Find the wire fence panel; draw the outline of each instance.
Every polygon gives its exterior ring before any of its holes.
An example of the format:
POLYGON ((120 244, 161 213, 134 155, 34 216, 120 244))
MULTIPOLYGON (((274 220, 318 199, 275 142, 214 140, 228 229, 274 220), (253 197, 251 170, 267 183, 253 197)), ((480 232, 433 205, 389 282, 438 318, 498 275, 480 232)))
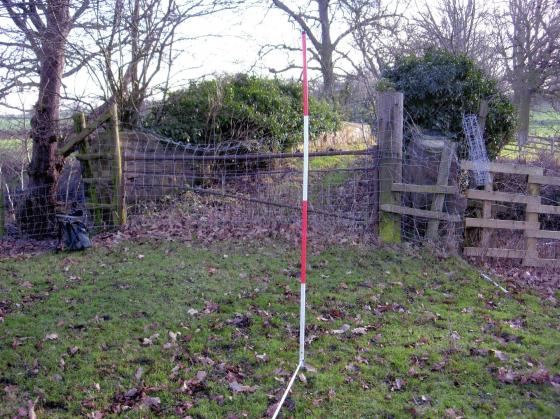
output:
MULTIPOLYGON (((214 146, 198 146, 175 141, 148 131, 125 131, 119 132, 122 161, 122 177, 127 211, 133 216, 141 216, 149 210, 166 207, 185 199, 185 193, 190 192, 213 197, 213 205, 219 205, 237 216, 233 223, 262 223, 268 220, 281 220, 286 226, 299 220, 301 185, 301 152, 266 152, 258 141, 224 143, 214 146)), ((367 149, 358 139, 353 150, 337 151, 317 146, 310 156, 310 219, 326 225, 365 231, 375 223, 376 178, 375 149, 367 149)), ((75 151, 68 159, 58 185, 54 208, 49 208, 49 213, 83 213, 88 227, 95 231, 103 231, 118 226, 114 193, 116 168, 114 144, 109 123, 97 128, 75 151)), ((17 203, 29 192, 29 188, 12 186, 17 175, 9 182, 2 182, 7 194, 7 227, 11 235, 26 236, 20 227, 22 219, 18 214, 17 203)), ((53 218, 43 230, 56 235, 56 223, 53 218)), ((30 213, 26 222, 32 222, 30 213)))
MULTIPOLYGON (((393 110, 384 114, 380 110, 378 123, 347 125, 346 139, 323 136, 311 146, 309 178, 309 224, 327 234, 361 236, 369 240, 399 242, 429 243, 460 253, 479 261, 506 266, 539 265, 553 266, 556 262, 541 262, 560 259, 560 186, 556 179, 560 173, 556 157, 552 152, 526 163, 522 160, 490 162, 503 170, 494 170, 483 188, 478 187, 474 173, 478 168, 459 163, 456 146, 444 136, 423 132, 413 126, 402 126, 402 114, 393 110), (516 167, 539 172, 520 175, 516 167), (401 118, 401 123, 386 118, 401 118)), ((46 202, 42 213, 26 211, 26 198, 35 195, 27 187, 27 167, 30 149, 23 140, 18 147, 4 148, 0 159, 4 233, 16 237, 35 237, 28 231, 39 231, 57 235, 56 219, 45 214, 81 212, 89 228, 94 232, 110 230, 122 224, 118 202, 122 197, 129 224, 141 226, 148 217, 185 211, 196 215, 196 222, 207 224, 206 231, 211 231, 214 224, 248 233, 263 228, 299 231, 302 175, 302 153, 270 151, 271 139, 217 143, 212 145, 195 145, 166 138, 155 132, 140 129, 119 131, 117 154, 114 127, 108 121, 95 129, 67 158, 52 202, 46 202), (116 193, 117 182, 122 182, 121 193, 116 193), (25 227, 34 224, 39 228, 30 230, 25 227)))
MULTIPOLYGON (((131 209, 140 208, 148 201, 158 200, 186 190, 208 195, 220 196, 238 201, 236 205, 246 205, 253 212, 260 207, 269 207, 265 212, 284 210, 299 210, 301 189, 301 153, 272 153, 246 152, 259 146, 252 144, 223 144, 218 147, 195 147, 161 138, 152 133, 129 132, 124 134, 124 177, 126 181, 127 203, 131 209)), ((348 151, 319 151, 310 153, 310 213, 341 220, 348 224, 367 226, 372 223, 373 190, 375 182, 373 177, 372 150, 352 150, 348 151)))

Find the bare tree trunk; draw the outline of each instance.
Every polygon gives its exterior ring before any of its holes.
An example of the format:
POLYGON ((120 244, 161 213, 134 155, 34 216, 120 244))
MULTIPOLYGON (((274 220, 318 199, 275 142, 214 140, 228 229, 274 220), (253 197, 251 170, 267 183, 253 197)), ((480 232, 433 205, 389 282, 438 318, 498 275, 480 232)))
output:
POLYGON ((531 95, 528 88, 520 87, 516 90, 515 97, 515 105, 517 106, 518 118, 518 126, 517 137, 518 145, 521 146, 527 144, 530 124, 531 95))
POLYGON ((56 154, 59 135, 59 118, 60 95, 65 58, 65 46, 69 16, 69 0, 52 0, 46 14, 46 29, 42 35, 40 64, 39 79, 39 94, 31 124, 31 135, 33 142, 33 148, 31 162, 28 169, 29 180, 28 184, 29 190, 21 207, 18 212, 21 228, 25 233, 37 236, 48 234, 52 228, 52 217, 55 209, 57 184, 63 165, 63 159, 56 154))
MULTIPOLYGON (((323 86, 322 96, 329 101, 334 102, 336 94, 336 82, 347 76, 348 72, 339 63, 345 63, 351 68, 358 70, 360 66, 349 50, 352 38, 358 38, 362 46, 361 51, 365 58, 369 59, 363 51, 376 49, 371 47, 378 39, 376 35, 384 31, 394 32, 396 25, 393 21, 397 21, 399 16, 397 12, 398 0, 386 0, 387 4, 394 4, 395 11, 391 12, 388 7, 383 1, 357 0, 309 0, 304 2, 280 0, 267 0, 271 5, 282 11, 306 33, 311 45, 311 60, 317 63, 322 76, 323 86)), ((277 73, 300 67, 296 64, 289 64, 283 69, 270 71, 277 73)), ((284 49, 293 50, 292 46, 282 44, 268 47, 284 49)), ((375 52, 376 57, 383 55, 375 52)))
POLYGON ((333 54, 334 48, 331 39, 329 9, 329 0, 318 0, 318 9, 321 28, 321 49, 320 53, 321 57, 321 71, 323 78, 323 93, 326 99, 331 102, 334 102, 335 80, 333 58, 333 54))
POLYGON ((124 128, 131 128, 137 124, 139 117, 139 105, 142 100, 138 96, 140 89, 139 73, 138 69, 139 65, 139 46, 140 40, 139 36, 140 14, 140 4, 139 0, 134 0, 130 23, 128 24, 130 28, 131 58, 130 70, 131 80, 130 92, 125 88, 121 93, 122 99, 120 104, 121 114, 121 122, 124 128))
POLYGON ((508 0, 505 14, 496 16, 495 21, 497 39, 496 47, 503 60, 506 78, 511 84, 514 94, 514 102, 517 108, 518 116, 518 143, 521 147, 528 141, 531 101, 536 92, 553 93, 551 82, 557 77, 560 60, 560 9, 556 0, 508 0))

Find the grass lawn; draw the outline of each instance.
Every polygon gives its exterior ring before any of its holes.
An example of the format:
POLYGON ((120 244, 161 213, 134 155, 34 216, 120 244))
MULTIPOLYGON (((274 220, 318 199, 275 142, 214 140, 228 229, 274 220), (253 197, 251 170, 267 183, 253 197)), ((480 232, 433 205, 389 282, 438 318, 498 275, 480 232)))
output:
MULTIPOLYGON (((558 137, 560 134, 560 113, 556 112, 552 107, 535 107, 531 113, 529 135, 539 137, 558 137)), ((515 159, 520 157, 520 155, 516 140, 514 140, 505 146, 500 153, 500 157, 515 159)), ((538 154, 542 151, 544 153, 550 153, 550 146, 548 145, 534 144, 532 151, 527 157, 530 159, 536 159, 538 154)))
MULTIPOLYGON (((27 402, 31 400, 38 417, 100 417, 126 411, 128 417, 165 416, 224 417, 231 413, 241 417, 262 417, 280 395, 297 361, 298 311, 298 253, 292 246, 262 243, 257 249, 235 243, 206 246, 155 242, 125 243, 109 249, 100 247, 81 254, 49 254, 26 260, 0 262, 0 312, 4 318, 0 326, 0 417, 27 414, 27 402)), ((560 371, 560 304, 554 299, 546 300, 528 293, 508 296, 480 278, 479 274, 457 259, 441 260, 426 252, 336 246, 311 255, 308 289, 308 364, 312 367, 299 378, 283 412, 292 417, 399 417, 417 415, 431 417, 554 417, 560 410, 560 395, 557 382, 560 371)))
POLYGON ((0 139, 0 150, 4 149, 5 150, 16 150, 22 148, 22 141, 19 139, 0 139))
POLYGON ((530 134, 532 135, 545 137, 550 136, 558 136, 560 133, 560 113, 549 107, 537 108, 531 112, 531 117, 530 134))

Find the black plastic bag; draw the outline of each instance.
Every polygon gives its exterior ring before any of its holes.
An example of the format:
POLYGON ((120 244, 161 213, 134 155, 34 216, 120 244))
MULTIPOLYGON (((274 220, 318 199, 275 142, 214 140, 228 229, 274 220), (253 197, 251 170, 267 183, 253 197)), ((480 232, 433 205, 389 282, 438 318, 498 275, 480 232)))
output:
POLYGON ((67 249, 72 251, 79 250, 84 250, 91 247, 92 245, 87 229, 83 221, 81 216, 67 215, 57 215, 59 240, 59 250, 67 249))

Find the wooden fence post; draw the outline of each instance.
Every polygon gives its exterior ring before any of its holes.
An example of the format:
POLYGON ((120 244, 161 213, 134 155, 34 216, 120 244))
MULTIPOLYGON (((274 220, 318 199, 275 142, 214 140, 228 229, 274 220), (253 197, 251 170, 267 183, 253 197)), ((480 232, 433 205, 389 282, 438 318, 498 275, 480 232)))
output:
MULTIPOLYGON (((95 182, 92 182, 93 176, 93 170, 90 160, 81 160, 80 162, 84 169, 82 173, 82 180, 84 184, 84 188, 86 191, 86 197, 93 206, 91 212, 94 226, 101 226, 103 218, 102 210, 95 206, 99 200, 98 193, 95 182)), ((73 116, 75 132, 79 134, 81 132, 87 127, 85 113, 81 112, 73 116)), ((89 152, 89 148, 86 137, 80 144, 79 149, 81 155, 87 155, 89 152)))
POLYGON ((111 108, 111 125, 114 149, 113 170, 113 178, 114 196, 113 198, 116 209, 115 217, 114 221, 115 225, 125 225, 127 216, 126 212, 125 193, 124 189, 122 160, 120 139, 118 113, 116 103, 111 108))
MULTIPOLYGON (((482 99, 479 106, 478 122, 481 136, 484 137, 486 122, 489 111, 489 104, 488 100, 482 99)), ((481 247, 486 249, 490 248, 491 243, 492 229, 483 229, 482 232, 481 243, 481 247)), ((482 218, 487 219, 492 218, 492 201, 483 201, 483 209, 482 218)), ((487 173, 487 181, 483 189, 488 192, 492 192, 494 190, 493 181, 493 174, 490 172, 487 173)))
POLYGON ((488 100, 487 100, 482 99, 480 103, 479 108, 478 121, 480 129, 481 136, 485 136, 484 135, 486 124, 486 122, 489 111, 489 105, 488 100))
POLYGON ((0 171, 0 237, 2 237, 5 233, 5 215, 4 198, 4 194, 3 192, 4 188, 2 180, 2 175, 0 171))
MULTIPOLYGON (((487 249, 491 247, 492 229, 483 229, 482 232, 481 243, 480 247, 487 249)), ((493 202, 489 200, 483 201, 482 214, 482 219, 492 219, 492 206, 493 202)), ((485 192, 494 192, 493 179, 493 173, 488 172, 487 177, 487 182, 484 187, 485 192)))
MULTIPOLYGON (((448 186, 450 173, 451 163, 456 151, 456 144, 445 141, 443 144, 442 152, 439 165, 436 186, 448 186)), ((436 241, 438 237, 440 221, 436 219, 431 219, 428 223, 426 235, 429 240, 436 241)), ((431 209, 433 211, 442 212, 445 200, 445 194, 434 194, 431 209)))
MULTIPOLYGON (((527 266, 530 262, 532 260, 538 259, 537 238, 529 237, 528 231, 526 230, 524 231, 526 238, 526 251, 524 260, 523 264, 527 266)), ((527 223, 538 223, 539 219, 539 215, 538 212, 531 212, 535 210, 530 209, 530 205, 526 205, 526 215, 525 219, 527 223)), ((528 195, 534 197, 540 197, 540 185, 535 183, 528 183, 528 195)))
MULTIPOLYGON (((379 168, 379 205, 401 205, 401 194, 392 192, 392 183, 402 183, 403 131, 403 94, 399 92, 379 92, 377 98, 378 126, 379 168)), ((379 239, 385 243, 401 243, 401 215, 380 211, 379 230, 379 239)))

